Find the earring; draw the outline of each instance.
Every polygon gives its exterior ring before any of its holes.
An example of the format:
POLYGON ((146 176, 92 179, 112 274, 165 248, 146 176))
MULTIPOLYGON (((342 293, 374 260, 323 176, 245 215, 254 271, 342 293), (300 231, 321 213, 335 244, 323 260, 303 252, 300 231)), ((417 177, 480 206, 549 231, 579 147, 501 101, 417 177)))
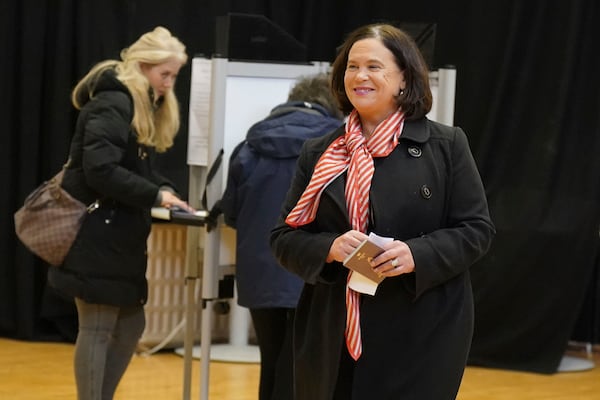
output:
POLYGON ((399 95, 403 95, 404 93, 404 89, 401 89, 399 93, 399 95))

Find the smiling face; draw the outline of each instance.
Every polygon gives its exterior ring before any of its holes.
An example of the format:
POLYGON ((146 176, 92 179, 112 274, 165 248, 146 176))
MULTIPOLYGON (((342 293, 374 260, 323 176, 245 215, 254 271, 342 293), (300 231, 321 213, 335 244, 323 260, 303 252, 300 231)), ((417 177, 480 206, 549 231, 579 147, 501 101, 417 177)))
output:
POLYGON ((346 94, 349 100, 359 113, 364 129, 368 124, 374 127, 398 109, 396 98, 400 91, 404 89, 406 84, 403 74, 396 63, 393 53, 377 38, 367 38, 355 42, 350 49, 344 77, 344 85, 346 94))
POLYGON ((178 73, 183 64, 178 60, 172 59, 168 61, 160 64, 154 64, 140 63, 141 70, 148 80, 154 92, 154 98, 157 99, 165 95, 168 91, 173 89, 178 73))

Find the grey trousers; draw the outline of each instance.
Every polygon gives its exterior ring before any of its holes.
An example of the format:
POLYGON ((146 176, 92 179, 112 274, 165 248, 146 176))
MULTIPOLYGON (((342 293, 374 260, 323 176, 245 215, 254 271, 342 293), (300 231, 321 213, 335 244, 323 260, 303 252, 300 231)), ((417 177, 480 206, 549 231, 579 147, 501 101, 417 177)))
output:
POLYGON ((75 346, 74 367, 77 390, 79 400, 112 400, 118 384, 128 366, 145 327, 145 316, 143 306, 120 307, 98 304, 90 304, 78 298, 75 301, 78 313, 79 323, 79 330, 75 346))

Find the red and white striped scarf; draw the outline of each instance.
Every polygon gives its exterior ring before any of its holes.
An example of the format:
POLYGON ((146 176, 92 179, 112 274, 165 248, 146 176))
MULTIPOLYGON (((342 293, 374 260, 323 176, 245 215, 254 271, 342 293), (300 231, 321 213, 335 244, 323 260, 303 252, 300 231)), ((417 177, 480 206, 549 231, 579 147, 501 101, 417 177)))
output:
MULTIPOLYGON (((322 192, 333 180, 348 169, 345 193, 346 201, 352 228, 366 233, 368 226, 369 194, 374 168, 373 157, 384 157, 390 154, 396 146, 404 124, 403 114, 399 110, 389 116, 377 126, 373 133, 367 138, 363 137, 361 124, 357 111, 353 109, 346 124, 346 133, 332 142, 324 152, 316 164, 311 180, 296 205, 288 215, 285 223, 295 228, 312 222, 315 218, 322 192)), ((345 334, 347 346, 350 354, 356 360, 360 357, 362 350, 360 331, 359 306, 359 293, 346 286, 347 321, 345 334)), ((348 276, 349 281, 352 272, 348 276)))

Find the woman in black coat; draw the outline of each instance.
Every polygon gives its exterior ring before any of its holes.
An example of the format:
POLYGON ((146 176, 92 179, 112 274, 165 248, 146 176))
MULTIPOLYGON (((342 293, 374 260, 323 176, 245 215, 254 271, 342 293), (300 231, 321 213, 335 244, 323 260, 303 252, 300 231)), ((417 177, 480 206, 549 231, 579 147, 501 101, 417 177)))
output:
POLYGON ((176 206, 193 211, 188 205, 176 196, 171 184, 152 170, 152 161, 155 151, 163 152, 172 145, 179 126, 179 109, 172 90, 178 72, 187 59, 184 45, 165 28, 157 27, 121 52, 122 61, 108 60, 97 64, 76 86, 72 95, 73 105, 80 110, 70 149, 70 160, 63 179, 63 187, 77 199, 91 205, 76 239, 62 267, 49 269, 48 283, 64 294, 74 298, 78 311, 79 329, 75 348, 74 367, 79 400, 111 400, 117 386, 129 363, 145 325, 144 305, 147 299, 146 267, 147 263, 146 245, 151 226, 150 208, 155 205, 176 206))
POLYGON ((299 158, 297 172, 284 204, 281 218, 271 235, 271 245, 278 260, 287 269, 303 277, 305 284, 296 310, 295 331, 295 392, 297 400, 363 399, 394 400, 455 399, 465 366, 473 329, 473 304, 468 268, 489 249, 495 231, 489 215, 484 189, 464 133, 460 128, 441 125, 426 119, 432 103, 427 67, 415 43, 402 31, 385 23, 359 28, 348 37, 333 65, 332 87, 343 111, 349 114, 346 126, 329 135, 307 141, 299 158), (358 278, 341 263, 371 232, 391 239, 370 265, 384 278, 373 295, 358 292, 354 284, 358 278))

